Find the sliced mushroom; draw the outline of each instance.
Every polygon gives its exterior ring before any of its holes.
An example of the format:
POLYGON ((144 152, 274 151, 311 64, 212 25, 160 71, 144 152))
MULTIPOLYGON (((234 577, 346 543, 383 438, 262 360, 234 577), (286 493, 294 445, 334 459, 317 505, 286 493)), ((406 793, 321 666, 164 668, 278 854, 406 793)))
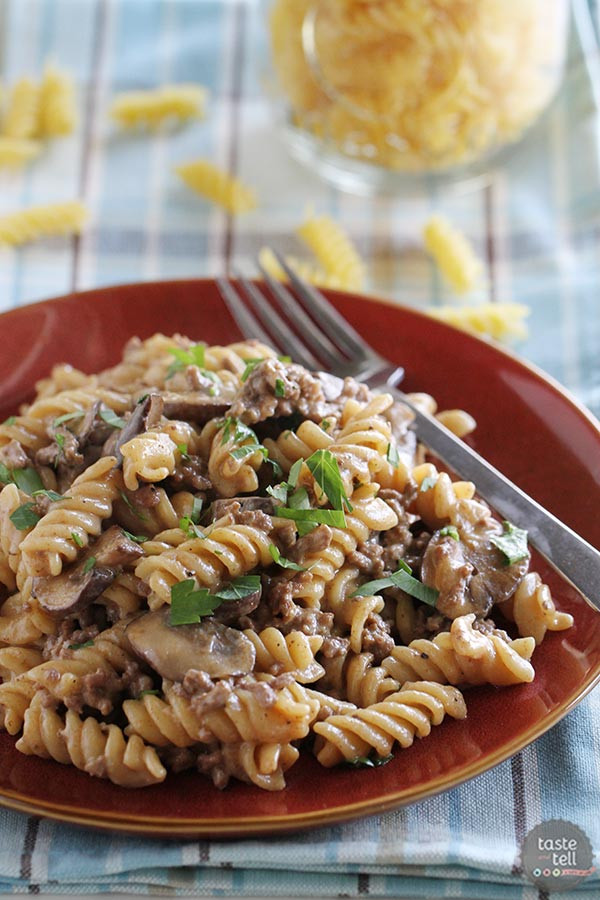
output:
POLYGON ((239 599, 225 602, 221 604, 214 613, 214 619, 226 625, 238 622, 241 617, 251 614, 259 605, 262 594, 262 586, 257 590, 239 599))
POLYGON ((116 456, 119 466, 122 462, 122 456, 120 449, 125 443, 147 430, 149 417, 152 416, 153 421, 157 419, 157 412, 159 420, 162 413, 160 396, 149 394, 138 403, 124 426, 116 435, 108 440, 105 445, 105 452, 110 441, 110 453, 116 456))
POLYGON ((126 632, 134 651, 163 677, 170 680, 181 682, 190 669, 199 669, 216 678, 249 673, 253 670, 255 662, 255 650, 251 641, 241 632, 223 625, 211 618, 194 625, 170 626, 169 621, 169 609, 165 607, 156 611, 144 614, 131 622, 128 626, 126 632))
POLYGON ((200 424, 204 424, 213 418, 225 415, 231 406, 231 402, 199 393, 191 393, 180 394, 172 392, 163 392, 162 397, 164 404, 164 414, 167 418, 176 419, 182 419, 200 424))
POLYGON ((32 593, 43 610, 59 617, 75 614, 89 606, 114 580, 123 565, 140 557, 144 553, 138 544, 130 540, 118 526, 112 526, 93 544, 76 564, 65 570, 58 576, 33 577, 32 593))
POLYGON ((45 612, 60 618, 77 613, 91 604, 114 580, 116 574, 113 569, 102 566, 92 566, 88 571, 84 571, 87 560, 83 560, 73 568, 56 577, 50 576, 39 576, 33 578, 32 587, 32 594, 38 601, 39 605, 45 612))
POLYGON ((212 505, 212 510, 213 522, 230 512, 236 513, 260 511, 272 516, 276 514, 276 506, 272 497, 248 496, 246 497, 235 497, 224 499, 215 500, 212 505))

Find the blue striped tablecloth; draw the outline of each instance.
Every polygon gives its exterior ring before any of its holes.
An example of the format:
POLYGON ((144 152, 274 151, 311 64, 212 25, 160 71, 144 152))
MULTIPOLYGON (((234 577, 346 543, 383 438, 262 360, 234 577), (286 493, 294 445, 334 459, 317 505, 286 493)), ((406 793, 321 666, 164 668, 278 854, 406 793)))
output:
MULTIPOLYGON (((23 74, 37 74, 49 57, 75 74, 79 90, 80 126, 74 136, 54 143, 39 162, 16 177, 0 174, 0 213, 29 205, 79 197, 89 206, 92 221, 82 238, 42 242, 18 251, 0 250, 0 310, 70 291, 117 282, 221 274, 230 262, 249 267, 256 251, 265 241, 287 250, 307 205, 331 214, 348 228, 369 263, 370 288, 410 305, 440 304, 449 298, 421 248, 420 228, 432 210, 444 212, 470 236, 487 265, 490 299, 517 300, 531 306, 530 338, 517 349, 563 382, 596 412, 600 411, 600 316, 597 311, 600 262, 599 122, 587 70, 574 57, 565 90, 526 141, 476 189, 440 192, 423 179, 419 197, 367 200, 336 192, 291 160, 275 132, 260 87, 266 49, 261 10, 255 3, 197 0, 0 0, 0 76, 6 84, 23 74), (105 112, 115 91, 167 82, 200 81, 212 90, 208 119, 169 136, 122 137, 110 125, 105 112), (235 171, 258 189, 262 204, 256 212, 235 221, 191 196, 170 172, 174 162, 204 155, 235 171)), ((500 767, 444 795, 384 816, 290 837, 256 841, 167 843, 86 832, 0 811, 0 890, 25 892, 132 891, 145 894, 167 892, 213 896, 382 896, 391 897, 538 898, 538 891, 525 883, 517 864, 520 839, 538 821, 561 817, 581 825, 600 852, 600 692, 596 692, 547 735, 500 767)), ((591 878, 566 897, 600 897, 600 878, 591 878)))

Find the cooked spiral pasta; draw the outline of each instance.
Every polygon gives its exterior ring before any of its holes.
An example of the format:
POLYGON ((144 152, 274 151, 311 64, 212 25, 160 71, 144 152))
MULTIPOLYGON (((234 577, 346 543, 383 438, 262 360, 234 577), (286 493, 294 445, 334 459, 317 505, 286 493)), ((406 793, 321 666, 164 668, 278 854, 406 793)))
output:
POLYGON ((19 168, 39 155, 41 148, 39 143, 31 140, 20 138, 16 138, 0 137, 0 168, 19 168))
POLYGON ((93 776, 107 778, 115 784, 129 788, 142 787, 162 782, 166 776, 166 771, 153 747, 148 747, 136 734, 126 738, 118 725, 101 723, 90 717, 83 719, 72 710, 68 710, 64 718, 54 709, 45 705, 43 692, 36 695, 26 712, 23 734, 17 743, 17 748, 25 754, 51 758, 63 764, 71 764, 93 776))
POLYGON ((74 131, 76 123, 75 92, 72 78, 52 65, 47 65, 44 74, 40 89, 39 108, 39 131, 42 136, 49 138, 62 137, 70 134, 74 131))
POLYGON ((382 668, 401 684, 419 678, 453 685, 480 684, 507 685, 531 682, 534 677, 534 669, 529 661, 535 646, 532 638, 522 638, 515 640, 505 640, 498 634, 484 634, 472 628, 476 617, 472 614, 454 619, 450 632, 442 632, 432 640, 422 639, 414 640, 407 646, 397 646, 382 663, 382 668))
POLYGON ((87 546, 90 538, 100 535, 103 521, 111 516, 113 503, 121 487, 121 474, 116 467, 117 458, 109 456, 100 459, 81 474, 71 485, 68 496, 51 504, 50 510, 40 520, 21 544, 21 557, 18 574, 37 576, 59 575, 64 564, 75 560, 81 547, 87 546))
POLYGON ((156 556, 148 556, 140 560, 136 568, 136 575, 149 586, 152 592, 148 600, 151 609, 171 602, 171 587, 178 582, 194 577, 200 587, 216 588, 224 579, 237 577, 259 566, 268 567, 273 561, 269 550, 270 542, 268 535, 260 529, 244 525, 233 525, 226 527, 214 527, 208 536, 189 540, 156 556))
POLYGON ((178 165, 175 169, 176 173, 190 189, 223 208, 231 214, 236 214, 250 211, 257 206, 257 199, 254 191, 244 184, 238 179, 206 160, 199 159, 178 165))
POLYGON ((340 286, 346 290, 360 290, 364 287, 365 273, 365 266, 348 236, 336 222, 328 216, 323 215, 310 217, 296 231, 302 240, 313 252, 327 275, 332 275, 340 282, 340 286))
POLYGON ((458 719, 466 717, 466 708, 462 695, 456 688, 444 686, 431 682, 405 683, 398 693, 391 694, 384 700, 346 715, 334 716, 315 724, 314 730, 319 737, 315 745, 315 752, 320 763, 325 766, 332 766, 342 761, 368 756, 373 750, 381 757, 389 756, 396 741, 403 748, 409 747, 414 742, 415 736, 422 738, 430 733, 432 725, 439 725, 446 714, 458 719))
MULTIPOLYGON (((308 372, 256 340, 211 346, 180 335, 157 334, 128 342, 120 363, 92 376, 64 364, 37 383, 35 398, 0 426, 0 728, 18 737, 17 748, 132 787, 162 782, 167 770, 193 769, 222 789, 232 777, 266 790, 280 790, 304 740, 316 737, 316 756, 327 767, 348 759, 361 765, 425 735, 447 715, 464 717, 464 701, 455 686, 520 684, 533 680, 532 652, 547 630, 567 628, 573 619, 556 609, 548 588, 530 568, 525 533, 498 524, 470 482, 455 481, 428 462, 411 429, 414 416, 408 407, 357 382, 308 372), (517 639, 498 629, 492 613, 497 608, 516 623, 517 639), (521 554, 514 563, 505 548, 508 533, 521 554)), ((429 394, 412 394, 411 400, 460 435, 468 433, 475 423, 463 410, 441 410, 429 394)))
POLYGON ((543 583, 538 573, 530 572, 523 579, 517 588, 512 598, 505 603, 500 604, 502 610, 513 619, 521 636, 534 638, 536 644, 540 644, 548 631, 560 631, 570 628, 573 624, 573 617, 568 613, 557 611, 549 587, 543 583))
POLYGON ((0 216, 0 244, 16 246, 28 243, 42 237, 59 235, 79 234, 82 230, 87 216, 87 212, 83 205, 76 201, 30 207, 16 212, 0 216))
POLYGON ((192 84, 163 85, 153 90, 135 91, 119 94, 112 103, 110 114, 121 126, 127 129, 143 128, 156 129, 171 119, 180 123, 192 119, 198 119, 204 116, 207 93, 203 86, 192 84))
POLYGON ((369 653, 356 653, 350 649, 347 653, 342 653, 329 659, 324 659, 325 677, 319 687, 334 692, 339 697, 360 708, 368 707, 384 699, 390 694, 396 692, 400 686, 397 680, 383 666, 373 665, 373 655, 369 653))
POLYGON ((308 636, 298 632, 292 632, 284 636, 277 628, 271 626, 258 633, 245 628, 244 633, 254 646, 256 653, 256 663, 255 670, 259 672, 267 672, 274 675, 284 672, 293 673, 296 680, 302 684, 314 682, 323 676, 325 671, 322 665, 315 660, 315 655, 323 643, 323 638, 316 635, 308 636))
POLYGON ((10 93, 8 107, 2 123, 2 135, 13 139, 28 139, 36 136, 38 129, 39 101, 39 88, 30 78, 23 78, 16 82, 10 93))
POLYGON ((174 472, 176 464, 177 445, 168 435, 154 432, 148 432, 134 438, 122 445, 120 449, 123 456, 123 480, 126 488, 131 491, 136 490, 139 485, 139 480, 146 482, 158 482, 163 480, 174 472))

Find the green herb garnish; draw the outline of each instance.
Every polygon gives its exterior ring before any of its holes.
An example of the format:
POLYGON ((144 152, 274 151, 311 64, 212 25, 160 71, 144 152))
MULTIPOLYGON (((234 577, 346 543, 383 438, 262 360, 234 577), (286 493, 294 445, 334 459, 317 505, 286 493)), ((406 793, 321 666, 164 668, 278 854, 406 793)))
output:
POLYGON ((37 492, 44 492, 44 486, 38 473, 34 468, 25 468, 23 469, 14 469, 12 472, 12 479, 19 489, 28 494, 32 495, 37 492))
POLYGON ((85 416, 85 411, 81 410, 80 410, 64 414, 58 417, 53 420, 53 426, 58 427, 66 422, 81 418, 85 416))
POLYGON ((422 482, 420 486, 420 492, 425 492, 429 490, 435 486, 439 477, 436 475, 434 476, 427 476, 422 482))
POLYGON ((258 364, 265 360, 262 358, 249 358, 243 360, 245 363, 245 367, 244 371, 241 376, 241 381, 243 384, 247 380, 250 375, 254 370, 258 364))
POLYGON ((138 694, 136 699, 139 700, 148 695, 156 696, 160 695, 160 691, 156 689, 148 689, 142 691, 138 694))
POLYGON ((70 534, 71 538, 78 548, 83 548, 84 544, 84 542, 80 535, 76 532, 71 530, 70 534))
POLYGON ((126 424, 124 419, 116 415, 114 411, 107 407, 100 410, 99 415, 104 422, 115 429, 122 429, 126 424))
POLYGON ((42 495, 48 497, 49 501, 56 502, 66 499, 70 499, 66 496, 58 493, 52 490, 38 489, 32 492, 32 496, 37 496, 42 495))
POLYGON ((313 526, 320 523, 330 525, 334 527, 342 528, 346 528, 346 518, 342 510, 316 509, 298 509, 282 507, 277 510, 277 515, 284 518, 293 520, 297 522, 311 522, 313 526))
POLYGON ((316 451, 306 460, 306 464, 311 472, 317 484, 326 495, 335 510, 343 510, 344 505, 349 512, 353 510, 344 488, 337 460, 329 450, 320 449, 316 451))
POLYGON ((498 536, 491 537, 491 543, 495 545, 504 555, 506 559, 506 564, 510 565, 530 556, 527 544, 527 531, 519 528, 505 520, 503 523, 503 534, 498 536))
POLYGON ((299 571, 305 571, 306 568, 282 556, 278 547, 272 543, 269 546, 269 552, 275 563, 283 568, 299 571))
POLYGON ((83 573, 86 574, 91 571, 94 567, 96 562, 96 556, 90 556, 86 561, 83 568, 83 573))
POLYGON ((404 561, 400 560, 398 570, 387 577, 368 582, 362 585, 350 595, 351 597, 370 596, 374 595, 386 588, 393 587, 400 588, 406 593, 431 606, 435 606, 439 593, 436 589, 427 586, 412 576, 411 569, 404 561))
POLYGON ((3 425, 9 426, 14 425, 16 421, 16 415, 12 415, 6 418, 2 424, 3 425))
POLYGON ((228 584, 224 586, 215 592, 215 596, 223 600, 235 600, 242 599, 260 589, 261 583, 259 575, 248 575, 246 576, 240 576, 234 579, 228 584))
POLYGON ((204 538, 204 534, 200 530, 197 525, 190 516, 184 516, 179 519, 179 527, 189 538, 204 538))
POLYGON ((134 542, 141 544, 149 540, 149 538, 145 535, 136 535, 122 528, 123 533, 126 537, 134 542))
POLYGON ((171 377, 177 372, 191 365, 204 369, 205 365, 205 356, 206 344, 199 343, 192 346, 188 349, 174 347, 169 349, 169 352, 175 357, 175 361, 169 366, 166 376, 167 379, 171 377))
POLYGON ((449 525, 442 528, 439 533, 441 537, 447 536, 458 542, 460 540, 460 536, 456 526, 449 525))
POLYGON ((64 449, 65 439, 64 435, 60 433, 56 433, 54 437, 54 439, 56 443, 60 450, 61 451, 65 450, 64 449))
POLYGON ((290 363, 293 361, 292 360, 291 356, 287 355, 280 355, 277 357, 279 361, 286 363, 290 363))
POLYGON ((277 378, 275 382, 275 388, 274 392, 276 397, 280 398, 284 398, 286 395, 285 384, 282 378, 277 378))
POLYGON ((129 498, 124 491, 119 491, 121 497, 123 501, 129 510, 138 518, 143 521, 147 520, 148 516, 137 509, 129 498))
POLYGON ((0 463, 0 483, 7 484, 12 482, 12 477, 11 470, 8 469, 4 463, 0 463))
POLYGON ((288 485, 292 488, 296 487, 298 478, 304 461, 302 457, 294 463, 290 469, 288 477, 288 485))
POLYGON ((400 458, 396 446, 390 442, 387 446, 386 455, 388 461, 396 470, 398 467, 400 462, 400 458))
POLYGON ((388 764, 393 758, 393 754, 382 757, 377 755, 373 756, 358 756, 345 761, 345 765, 356 768, 371 767, 377 767, 388 764))
POLYGON ((190 518, 192 522, 196 525, 199 523, 202 512, 203 506, 203 498, 194 497, 192 505, 192 509, 190 514, 190 518))
POLYGON ((41 517, 35 510, 35 505, 33 501, 29 501, 17 508, 9 517, 13 524, 18 530, 23 531, 35 526, 41 517))
POLYGON ((273 486, 266 486, 266 492, 275 499, 281 503, 285 505, 287 501, 288 491, 288 485, 284 482, 273 486))
POLYGON ((68 648, 72 650, 77 650, 93 646, 95 642, 91 639, 85 642, 70 644, 68 648))
POLYGON ((255 444, 248 444, 230 451, 230 456, 237 460, 242 460, 259 451, 266 460, 268 454, 268 449, 258 443, 255 444))
POLYGON ((188 459, 189 459, 188 449, 188 445, 184 443, 182 443, 177 445, 177 448, 183 460, 188 459))

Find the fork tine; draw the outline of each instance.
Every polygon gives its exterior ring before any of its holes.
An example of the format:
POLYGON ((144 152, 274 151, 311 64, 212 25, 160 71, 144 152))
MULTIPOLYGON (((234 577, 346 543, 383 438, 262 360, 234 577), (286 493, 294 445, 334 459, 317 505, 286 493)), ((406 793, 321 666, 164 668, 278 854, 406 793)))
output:
POLYGON ((284 285, 272 276, 258 260, 258 267, 269 287, 284 310, 298 325, 306 343, 310 343, 312 348, 329 368, 333 368, 347 361, 324 333, 317 328, 314 321, 309 317, 299 302, 284 285))
POLYGON ((257 310, 262 318, 268 325, 283 351, 290 354, 297 362, 309 369, 319 369, 319 363, 310 351, 299 339, 279 315, 277 311, 267 300, 254 284, 234 271, 234 275, 257 310))
POLYGON ((247 338, 254 338, 268 345, 272 344, 272 338, 264 331, 256 318, 248 309, 239 295, 228 281, 223 278, 217 278, 216 281, 218 289, 230 312, 243 334, 247 338))
POLYGON ((353 358, 376 357, 375 353, 369 345, 335 309, 321 292, 317 290, 298 276, 278 251, 273 251, 277 260, 286 273, 295 289, 326 333, 335 337, 336 342, 353 358))

